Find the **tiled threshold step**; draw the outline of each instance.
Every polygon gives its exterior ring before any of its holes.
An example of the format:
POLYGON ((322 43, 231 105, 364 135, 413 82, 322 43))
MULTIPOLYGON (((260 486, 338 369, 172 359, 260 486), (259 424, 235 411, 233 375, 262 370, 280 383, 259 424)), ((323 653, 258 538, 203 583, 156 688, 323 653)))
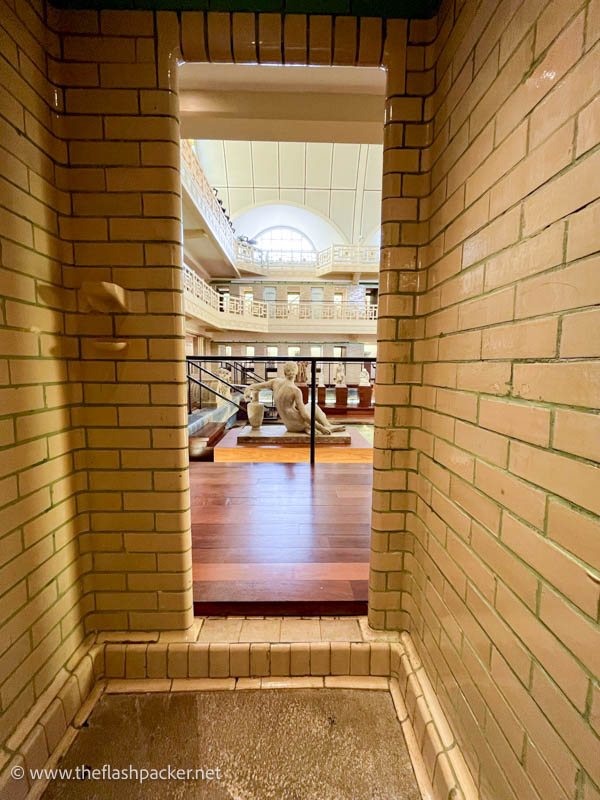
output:
POLYGON ((368 610, 368 604, 366 600, 359 600, 349 601, 345 600, 323 601, 292 601, 256 602, 194 602, 194 616, 214 616, 218 617, 237 616, 249 616, 258 615, 288 617, 293 616, 355 616, 366 615, 368 610))

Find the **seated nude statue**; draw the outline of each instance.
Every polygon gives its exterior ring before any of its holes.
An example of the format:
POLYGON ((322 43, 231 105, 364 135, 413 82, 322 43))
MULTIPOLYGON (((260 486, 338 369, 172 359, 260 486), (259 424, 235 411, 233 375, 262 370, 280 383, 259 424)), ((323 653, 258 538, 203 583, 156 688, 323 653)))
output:
MULTIPOLYGON (((293 433, 304 432, 310 435, 310 411, 304 404, 300 388, 295 384, 294 380, 298 372, 298 368, 296 362, 287 362, 284 366, 284 378, 276 378, 260 383, 255 383, 245 389, 244 395, 247 400, 253 393, 262 389, 272 389, 274 402, 279 415, 287 430, 293 433)), ((321 434, 330 434, 334 432, 346 430, 344 425, 331 425, 323 412, 317 404, 315 410, 315 430, 321 434)))

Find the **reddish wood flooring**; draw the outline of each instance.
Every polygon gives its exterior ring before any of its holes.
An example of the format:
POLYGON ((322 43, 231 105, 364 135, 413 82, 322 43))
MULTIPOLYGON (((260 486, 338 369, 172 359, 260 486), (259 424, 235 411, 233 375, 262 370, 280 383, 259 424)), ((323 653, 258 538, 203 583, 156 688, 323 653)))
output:
MULTIPOLYGON (((263 462, 294 463, 308 463, 310 459, 310 450, 308 444, 299 446, 257 445, 238 444, 238 436, 244 430, 240 427, 231 428, 216 446, 214 452, 214 461, 227 463, 240 462, 254 463, 263 462)), ((366 463, 371 464, 373 460, 373 445, 360 432, 357 426, 348 426, 347 431, 351 437, 351 445, 335 445, 319 444, 316 448, 316 463, 366 463)))
POLYGON ((354 614, 366 612, 370 527, 372 468, 370 464, 317 464, 312 471, 308 464, 191 462, 191 480, 194 599, 196 613, 317 614, 354 614))

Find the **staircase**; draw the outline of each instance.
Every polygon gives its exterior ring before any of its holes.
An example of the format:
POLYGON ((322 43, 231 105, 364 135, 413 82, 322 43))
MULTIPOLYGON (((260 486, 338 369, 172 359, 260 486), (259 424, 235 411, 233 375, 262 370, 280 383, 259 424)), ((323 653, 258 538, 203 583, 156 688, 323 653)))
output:
POLYGON ((190 461, 213 461, 213 448, 218 443, 225 433, 227 426, 227 422, 208 422, 195 433, 189 437, 189 455, 190 461))

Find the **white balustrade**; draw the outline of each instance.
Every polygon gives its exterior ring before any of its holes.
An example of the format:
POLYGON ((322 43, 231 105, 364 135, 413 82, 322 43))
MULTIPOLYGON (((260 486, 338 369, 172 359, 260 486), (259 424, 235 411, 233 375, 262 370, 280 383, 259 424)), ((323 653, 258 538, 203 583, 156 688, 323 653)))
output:
POLYGON ((236 257, 236 241, 233 229, 223 210, 212 188, 206 178, 195 153, 189 140, 181 139, 181 180, 221 247, 233 265, 236 257))
POLYGON ((279 254, 262 250, 247 242, 236 240, 233 228, 205 176, 190 140, 181 139, 181 176, 182 182, 220 246, 231 262, 242 269, 259 271, 265 274, 273 274, 295 268, 315 268, 317 274, 334 269, 341 271, 347 266, 349 271, 362 267, 379 268, 379 247, 375 246, 335 244, 321 251, 312 253, 299 253, 282 261, 279 254))
POLYGON ((193 302, 201 304, 222 316, 223 327, 227 327, 227 315, 231 315, 241 321, 255 322, 264 321, 261 329, 268 331, 268 320, 353 321, 369 321, 374 322, 377 318, 377 305, 360 302, 316 302, 290 303, 270 301, 248 301, 238 297, 225 297, 216 291, 189 267, 184 266, 184 290, 193 302))

